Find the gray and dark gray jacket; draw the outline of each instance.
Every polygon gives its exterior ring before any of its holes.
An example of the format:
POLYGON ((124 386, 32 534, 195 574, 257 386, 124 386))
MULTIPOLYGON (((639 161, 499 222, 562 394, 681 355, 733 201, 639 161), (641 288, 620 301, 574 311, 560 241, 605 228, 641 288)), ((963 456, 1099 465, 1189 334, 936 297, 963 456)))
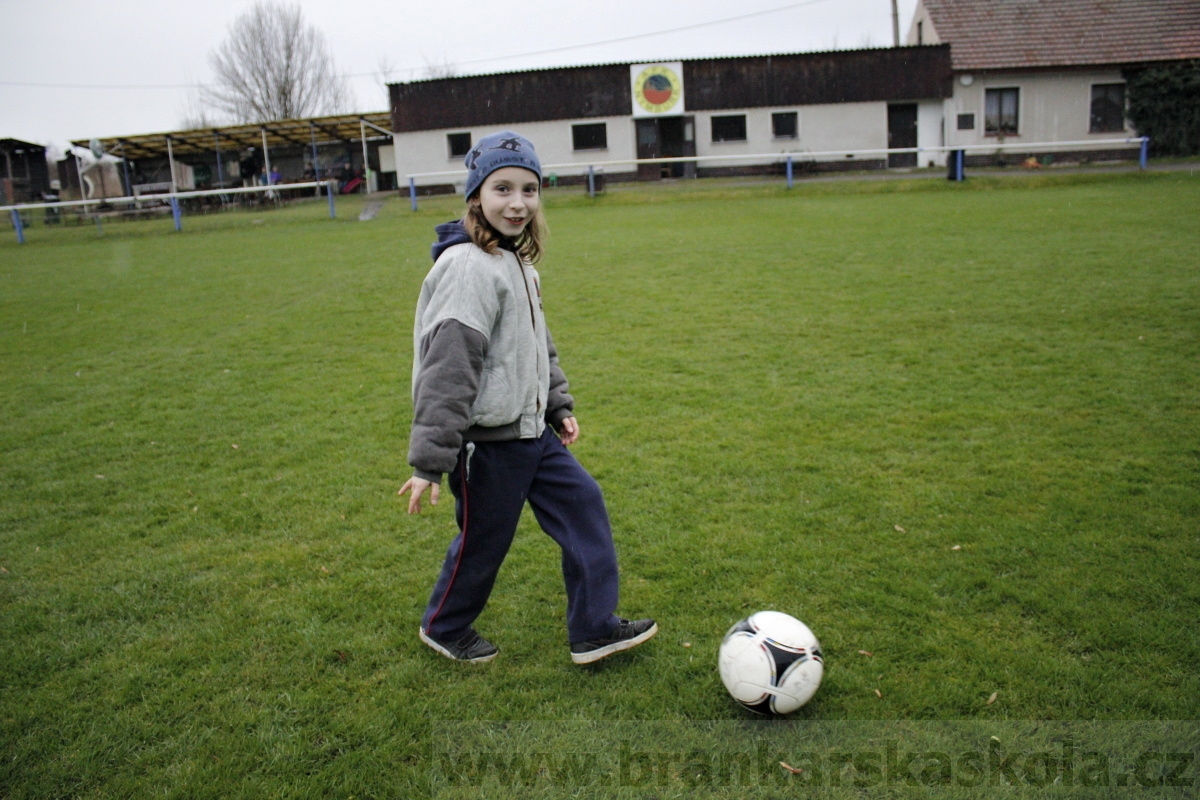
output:
POLYGON ((543 315, 538 273, 511 251, 503 249, 491 256, 473 244, 460 222, 437 225, 439 240, 432 249, 435 263, 421 287, 414 324, 414 360, 412 376, 414 411, 408 459, 417 477, 436 482, 454 468, 462 441, 498 441, 539 437, 548 422, 557 430, 562 420, 572 414, 574 405, 543 315))

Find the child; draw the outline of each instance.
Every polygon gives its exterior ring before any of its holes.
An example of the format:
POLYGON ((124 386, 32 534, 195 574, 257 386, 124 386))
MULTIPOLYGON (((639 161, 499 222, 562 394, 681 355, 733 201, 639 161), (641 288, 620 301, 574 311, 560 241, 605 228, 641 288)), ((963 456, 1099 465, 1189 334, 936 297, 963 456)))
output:
POLYGON ((599 486, 566 449, 580 436, 568 387, 543 316, 539 278, 533 266, 540 258, 545 225, 540 207, 541 165, 530 141, 506 130, 480 139, 467 155, 466 212, 462 220, 439 225, 432 253, 435 263, 421 287, 414 326, 413 419, 408 460, 415 472, 398 493, 410 493, 408 513, 419 513, 422 493, 429 489, 431 504, 437 504, 442 475, 449 472, 459 532, 451 543, 422 620, 419 639, 441 654, 458 661, 490 662, 500 651, 471 627, 485 606, 527 500, 543 530, 562 548, 562 568, 567 595, 567 623, 572 661, 585 665, 643 643, 658 632, 654 621, 617 618, 618 568, 607 514, 599 486))

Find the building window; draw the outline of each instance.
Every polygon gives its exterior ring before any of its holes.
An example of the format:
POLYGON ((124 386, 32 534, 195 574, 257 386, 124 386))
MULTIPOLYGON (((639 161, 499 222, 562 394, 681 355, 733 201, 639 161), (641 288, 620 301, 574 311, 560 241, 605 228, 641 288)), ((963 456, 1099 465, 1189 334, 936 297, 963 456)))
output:
POLYGON ((470 151, 471 145, 471 135, 468 131, 467 132, 453 133, 447 135, 449 154, 450 158, 458 158, 463 157, 470 151))
POLYGON ((917 44, 922 46, 923 42, 923 21, 917 21, 917 44))
POLYGON ((1019 88, 1014 88, 986 89, 985 100, 985 135, 994 136, 1014 135, 1018 134, 1019 112, 1019 88))
POLYGON ((778 112, 772 114, 772 123, 773 137, 777 139, 794 139, 798 138, 798 113, 794 112, 778 112))
POLYGON ((572 126, 573 149, 577 151, 584 150, 598 150, 607 149, 607 140, 606 123, 577 124, 572 126))
POLYGON ((1123 132, 1125 127, 1125 83, 1099 84, 1091 86, 1090 125, 1089 131, 1093 133, 1123 132))
POLYGON ((975 113, 962 113, 957 115, 957 130, 975 130, 975 113))
POLYGON ((712 142, 733 142, 746 140, 746 118, 744 114, 739 115, 713 116, 711 120, 712 142))

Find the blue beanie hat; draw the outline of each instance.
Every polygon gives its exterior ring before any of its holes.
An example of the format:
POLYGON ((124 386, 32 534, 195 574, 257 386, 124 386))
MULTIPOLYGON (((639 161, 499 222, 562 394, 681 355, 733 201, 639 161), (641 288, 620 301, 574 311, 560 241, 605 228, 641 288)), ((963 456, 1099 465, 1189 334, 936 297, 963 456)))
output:
POLYGON ((481 185, 488 175, 498 169, 511 166, 520 167, 534 172, 540 181, 542 176, 540 163, 531 141, 511 131, 506 130, 481 138, 465 157, 464 162, 469 170, 464 195, 468 198, 481 185))

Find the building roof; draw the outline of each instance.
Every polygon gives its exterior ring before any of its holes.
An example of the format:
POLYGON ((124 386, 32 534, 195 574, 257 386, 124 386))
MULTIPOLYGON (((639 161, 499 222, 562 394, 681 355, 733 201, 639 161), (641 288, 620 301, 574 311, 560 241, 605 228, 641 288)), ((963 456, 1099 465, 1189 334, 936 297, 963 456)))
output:
POLYGON ((1200 58, 1200 0, 921 0, 933 25, 937 41, 950 43, 953 69, 970 70, 1136 64, 1161 61, 1200 58))
MULTIPOLYGON (((224 126, 192 130, 100 138, 100 142, 106 152, 133 160, 154 156, 165 157, 168 153, 167 140, 171 141, 171 153, 177 156, 213 153, 218 145, 224 150, 234 150, 262 146, 265 131, 268 149, 284 149, 310 145, 314 139, 318 145, 336 141, 358 141, 362 137, 360 119, 367 123, 367 139, 384 138, 383 134, 371 126, 388 127, 391 115, 387 112, 364 113, 224 126)), ((73 140, 72 145, 87 148, 89 140, 73 140)))

